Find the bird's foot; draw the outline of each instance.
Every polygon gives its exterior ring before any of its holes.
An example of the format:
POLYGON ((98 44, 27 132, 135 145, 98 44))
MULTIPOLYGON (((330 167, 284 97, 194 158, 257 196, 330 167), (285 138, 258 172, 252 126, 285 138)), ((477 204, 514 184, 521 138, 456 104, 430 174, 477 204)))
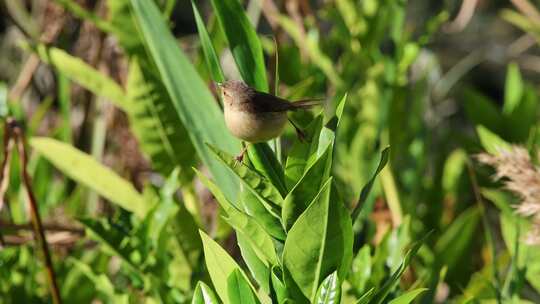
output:
POLYGON ((234 166, 235 167, 242 163, 244 158, 244 156, 247 150, 247 145, 244 145, 243 143, 243 147, 239 155, 238 155, 234 157, 235 161, 234 166))

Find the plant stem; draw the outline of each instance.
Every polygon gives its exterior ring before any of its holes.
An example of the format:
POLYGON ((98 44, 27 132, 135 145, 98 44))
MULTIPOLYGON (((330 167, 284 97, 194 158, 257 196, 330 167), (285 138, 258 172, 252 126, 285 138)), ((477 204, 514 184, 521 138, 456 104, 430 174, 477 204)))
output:
POLYGON ((58 304, 62 304, 50 253, 46 239, 38 208, 38 205, 32 189, 31 180, 27 170, 28 161, 25 147, 24 138, 22 134, 22 130, 18 125, 15 120, 8 118, 6 125, 11 131, 17 147, 21 164, 22 178, 26 192, 30 208, 31 218, 34 230, 35 237, 42 252, 46 269, 47 275, 49 281, 53 303, 58 304))

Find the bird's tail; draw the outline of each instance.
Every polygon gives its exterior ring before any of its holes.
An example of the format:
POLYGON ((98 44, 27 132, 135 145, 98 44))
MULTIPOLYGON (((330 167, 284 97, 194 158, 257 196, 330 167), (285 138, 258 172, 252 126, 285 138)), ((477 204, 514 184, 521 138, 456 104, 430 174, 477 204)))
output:
POLYGON ((317 99, 311 98, 309 99, 305 99, 293 102, 290 104, 294 107, 290 110, 307 109, 309 109, 315 106, 318 106, 322 104, 322 101, 325 100, 321 98, 317 99))

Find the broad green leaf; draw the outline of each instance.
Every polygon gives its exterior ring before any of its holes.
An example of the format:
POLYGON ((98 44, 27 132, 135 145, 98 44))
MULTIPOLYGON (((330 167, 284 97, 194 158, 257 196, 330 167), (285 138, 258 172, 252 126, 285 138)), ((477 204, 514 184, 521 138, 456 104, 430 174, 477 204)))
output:
POLYGON ((230 303, 239 304, 255 304, 259 302, 254 295, 244 275, 240 271, 239 269, 235 269, 228 277, 227 282, 228 292, 230 303))
POLYGON ((319 193, 307 209, 298 219, 289 231, 284 247, 283 262, 287 272, 306 298, 313 300, 319 285, 325 277, 337 270, 338 276, 345 277, 350 266, 352 255, 352 223, 347 211, 341 202, 337 200, 332 187, 332 177, 321 188, 319 193))
POLYGON ((359 199, 353 211, 351 216, 354 222, 357 218, 365 203, 372 188, 376 178, 381 171, 383 170, 387 163, 389 158, 389 152, 390 148, 388 147, 381 152, 381 158, 377 168, 375 172, 366 185, 364 185, 360 193, 359 199))
POLYGON ((251 163, 255 170, 259 172, 268 179, 271 183, 277 189, 281 196, 285 196, 287 193, 287 186, 286 188, 284 173, 281 165, 277 159, 275 154, 267 143, 258 143, 249 145, 247 152, 251 163))
POLYGON ((239 71, 242 77, 247 84, 263 92, 268 92, 268 85, 262 47, 256 32, 246 15, 242 6, 237 0, 212 0, 211 2, 220 25, 224 31, 230 48, 237 65, 239 71))
POLYGON ((230 200, 235 201, 238 197, 238 184, 229 171, 213 157, 205 143, 213 144, 230 153, 235 153, 240 150, 240 142, 231 136, 226 128, 223 116, 210 92, 187 57, 183 52, 167 27, 160 11, 152 1, 140 0, 131 0, 136 22, 142 34, 146 46, 160 74, 162 80, 173 103, 177 113, 184 126, 189 126, 187 130, 194 146, 203 162, 209 169, 217 183, 230 200))
POLYGON ((414 290, 406 292, 406 293, 390 301, 389 304, 408 304, 412 302, 419 295, 427 290, 426 288, 419 288, 414 290))
POLYGON ((264 260, 268 263, 275 265, 278 264, 278 260, 272 239, 258 223, 253 218, 239 210, 227 200, 221 190, 212 182, 199 172, 196 171, 197 175, 201 181, 212 193, 225 212, 227 221, 237 232, 242 234, 248 241, 259 258, 264 260))
POLYGON ((336 304, 340 303, 341 297, 341 283, 337 275, 337 272, 334 272, 326 278, 321 284, 317 292, 314 303, 321 304, 336 304))
POLYGON ((289 189, 293 188, 298 183, 305 172, 308 160, 310 156, 316 153, 318 145, 317 139, 323 126, 323 115, 321 114, 314 119, 304 131, 306 136, 306 140, 302 141, 298 139, 295 140, 291 149, 288 154, 285 171, 286 182, 289 189))
POLYGON ((212 289, 203 282, 199 281, 195 289, 191 303, 192 304, 219 304, 219 302, 217 298, 212 289))
POLYGON ((334 147, 334 143, 336 138, 338 128, 340 124, 344 109, 347 99, 347 94, 345 94, 340 100, 337 105, 334 116, 327 122, 321 130, 319 138, 319 144, 317 150, 317 157, 320 157, 325 151, 329 145, 333 151, 334 147))
POLYGON ((220 63, 207 30, 194 1, 191 1, 192 5, 200 41, 205 59, 207 66, 214 81, 221 83, 225 82, 225 77, 221 68, 220 63))
MULTIPOLYGON (((203 245, 206 265, 211 279, 217 293, 223 302, 223 303, 228 304, 228 303, 235 304, 228 299, 231 299, 228 288, 228 279, 235 270, 241 271, 239 266, 229 254, 218 244, 202 231, 200 233, 203 245)), ((251 287, 252 291, 253 287, 251 287)))
POLYGON ((295 186, 288 194, 284 200, 282 211, 282 220, 287 230, 291 229, 291 228, 301 214, 307 209, 309 205, 317 195, 327 180, 330 174, 331 158, 331 147, 327 147, 325 153, 318 158, 315 163, 310 166, 295 186))
POLYGON ((481 216, 477 207, 472 207, 458 216, 447 228, 439 238, 435 246, 436 256, 441 265, 446 265, 449 269, 453 269, 457 262, 465 253, 467 248, 476 235, 476 228, 481 216))
POLYGON ((127 97, 126 110, 129 116, 131 125, 142 149, 150 158, 155 169, 165 175, 169 175, 175 167, 181 167, 182 182, 190 180, 193 174, 191 167, 195 165, 195 151, 190 141, 188 133, 180 120, 170 99, 160 81, 149 73, 147 68, 143 68, 136 58, 131 61, 127 81, 127 97))
POLYGON ((396 271, 392 275, 384 284, 381 288, 380 287, 369 302, 369 303, 376 304, 380 304, 384 301, 387 296, 395 287, 399 282, 399 280, 409 264, 414 256, 415 256, 418 250, 421 246, 425 237, 424 239, 419 241, 412 245, 412 248, 406 253, 402 262, 396 271))
POLYGON ((281 241, 284 241, 286 237, 285 231, 283 227, 279 218, 273 213, 269 212, 267 208, 258 196, 256 196, 251 190, 245 189, 247 188, 242 185, 240 195, 242 209, 250 216, 256 220, 271 236, 281 241))
POLYGON ((248 268, 253 277, 262 291, 267 295, 270 291, 270 269, 271 265, 261 257, 260 253, 258 254, 254 249, 255 247, 242 232, 237 231, 236 234, 238 246, 243 260, 248 268))
POLYGON ((271 213, 277 206, 281 206, 283 203, 283 199, 280 193, 272 183, 258 173, 252 170, 247 166, 238 162, 230 155, 216 147, 209 145, 210 149, 219 160, 224 164, 242 181, 244 185, 263 201, 271 213))
POLYGON ((509 149, 511 145, 505 141, 497 135, 481 125, 477 125, 476 130, 478 135, 481 143, 483 147, 488 153, 493 154, 499 154, 500 149, 509 149))
POLYGON ((519 66, 514 62, 512 62, 508 65, 507 70, 505 88, 505 93, 503 111, 504 114, 511 114, 518 106, 523 96, 524 92, 524 88, 523 81, 519 70, 519 66))
POLYGON ((84 153, 69 145, 50 138, 32 138, 29 145, 66 175, 78 182, 90 188, 108 200, 127 210, 132 212, 142 218, 151 207, 150 202, 145 202, 139 192, 128 182, 111 170, 95 160, 89 155, 84 153))
POLYGON ((36 45, 35 50, 40 59, 53 66, 59 71, 67 77, 90 91, 96 95, 106 98, 122 109, 126 110, 126 97, 121 87, 113 80, 78 58, 72 56, 62 50, 55 48, 48 48, 44 45, 36 45))

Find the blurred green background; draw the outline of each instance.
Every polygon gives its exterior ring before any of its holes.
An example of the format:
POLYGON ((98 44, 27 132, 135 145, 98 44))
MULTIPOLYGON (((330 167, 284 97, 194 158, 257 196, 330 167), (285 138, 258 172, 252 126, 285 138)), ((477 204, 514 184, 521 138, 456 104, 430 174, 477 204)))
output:
MULTIPOLYGON (((409 244, 429 236, 390 294, 397 296, 419 286, 429 289, 414 300, 420 303, 540 303, 540 247, 522 241, 535 220, 517 215, 511 207, 521 199, 505 190, 502 182, 491 179, 493 170, 476 162, 475 155, 511 143, 528 148, 535 164, 539 137, 540 0, 491 1, 481 0, 448 1, 364 0, 263 0, 239 1, 257 34, 254 38, 234 27, 238 22, 217 17, 215 1, 194 1, 201 19, 195 17, 191 0, 152 0, 184 55, 180 58, 171 50, 169 36, 162 36, 153 15, 129 0, 0 0, 0 116, 12 116, 22 125, 29 155, 28 169, 49 245, 61 296, 65 303, 190 303, 199 280, 209 283, 198 228, 214 238, 246 270, 254 267, 245 262, 233 230, 220 215, 219 205, 193 172, 192 167, 212 176, 229 200, 237 199, 239 182, 214 159, 207 142, 233 155, 240 151, 240 144, 224 131, 213 82, 222 79, 252 79, 251 85, 291 100, 324 96, 323 112, 328 121, 344 94, 348 95, 334 146, 332 177, 347 208, 354 212, 354 256, 341 301, 352 304, 371 287, 379 289, 399 266, 409 244), (387 165, 376 178, 370 195, 355 209, 363 186, 371 180, 385 147, 390 146, 387 165), (240 47, 250 38, 260 41, 263 57, 252 57, 255 67, 266 66, 262 74, 250 69, 249 51, 240 47), (208 52, 208 44, 216 50, 215 59, 208 52)), ((34 241, 19 157, 15 152, 3 177, 7 187, 0 208, 0 303, 47 303, 52 302, 42 253, 34 241)), ((297 142, 293 128, 288 128, 279 141, 270 144, 282 166, 297 142)), ((301 127, 310 130, 317 111, 290 114, 301 127)), ((277 186, 263 161, 260 169, 253 160, 267 151, 261 148, 249 154, 255 168, 277 186)))

